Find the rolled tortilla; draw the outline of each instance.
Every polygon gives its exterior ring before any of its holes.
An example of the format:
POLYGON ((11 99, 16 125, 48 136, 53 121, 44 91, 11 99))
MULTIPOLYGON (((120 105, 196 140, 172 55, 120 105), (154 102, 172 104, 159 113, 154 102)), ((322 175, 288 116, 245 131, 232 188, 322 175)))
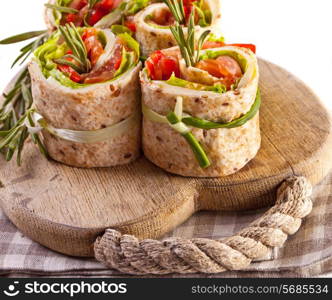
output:
MULTIPOLYGON (((168 9, 167 5, 163 3, 156 3, 149 6, 140 12, 135 16, 134 21, 136 25, 136 40, 140 43, 143 56, 147 56, 153 52, 157 50, 166 49, 177 45, 176 41, 173 36, 172 33, 168 27, 163 28, 160 26, 155 26, 148 23, 147 21, 150 15, 153 15, 154 12, 159 10, 168 9)), ((219 36, 221 33, 221 5, 219 0, 205 0, 210 9, 212 13, 212 18, 211 25, 207 27, 196 26, 197 37, 203 32, 207 30, 211 30, 215 34, 219 36)))
MULTIPOLYGON (((99 22, 94 25, 94 27, 99 28, 110 28, 112 25, 121 23, 123 15, 127 16, 132 14, 125 11, 113 10, 111 13, 102 18, 99 22)), ((59 25, 55 17, 58 13, 51 9, 45 7, 44 16, 45 22, 50 32, 53 32, 59 25)), ((139 4, 134 2, 137 0, 123 0, 122 3, 128 3, 127 7, 129 9, 136 5, 136 8, 134 14, 139 10, 140 10, 150 3, 156 1, 141 1, 139 4)), ((59 5, 59 0, 48 0, 48 3, 54 5, 59 5)))
MULTIPOLYGON (((255 157, 260 147, 261 140, 259 124, 259 113, 242 126, 230 129, 223 128, 207 130, 192 128, 192 133, 201 144, 211 162, 211 166, 204 169, 200 167, 190 147, 184 138, 167 124, 158 123, 145 116, 143 124, 143 147, 146 157, 155 164, 169 172, 184 176, 205 177, 219 177, 233 174, 245 166, 249 161, 255 157)), ((183 99, 183 111, 191 116, 214 122, 230 122, 246 114, 254 104, 258 87, 259 74, 256 57, 249 49, 228 46, 208 51, 223 51, 242 58, 246 63, 246 70, 236 89, 221 94, 208 91, 201 91, 170 85, 165 81, 151 81, 144 69, 141 73, 141 78, 143 98, 143 105, 154 112, 164 116, 175 109, 176 98, 180 95, 183 99)))
POLYGON ((71 166, 88 168, 97 167, 107 167, 125 164, 132 162, 140 155, 141 128, 140 111, 140 97, 139 74, 141 67, 140 62, 117 79, 102 83, 88 85, 81 88, 73 88, 65 86, 52 77, 46 79, 37 61, 33 59, 29 66, 32 83, 32 93, 36 109, 51 127, 81 131, 91 131, 109 127, 131 117, 129 129, 125 132, 100 142, 92 143, 80 143, 68 141, 57 137, 43 130, 44 143, 51 157, 55 160, 71 166))
MULTIPOLYGON (((46 7, 45 6, 44 15, 44 19, 48 29, 49 29, 50 32, 52 32, 57 29, 57 28, 59 25, 57 21, 56 20, 56 14, 60 14, 59 13, 53 10, 46 7)), ((117 23, 121 21, 121 14, 117 15, 119 16, 114 15, 114 16, 111 21, 112 22, 108 22, 107 26, 98 26, 98 24, 97 23, 95 27, 102 28, 108 28, 112 25, 117 23)), ((52 5, 57 5, 59 4, 59 0, 48 0, 48 3, 52 5)), ((127 2, 130 0, 123 0, 123 2, 127 2)))

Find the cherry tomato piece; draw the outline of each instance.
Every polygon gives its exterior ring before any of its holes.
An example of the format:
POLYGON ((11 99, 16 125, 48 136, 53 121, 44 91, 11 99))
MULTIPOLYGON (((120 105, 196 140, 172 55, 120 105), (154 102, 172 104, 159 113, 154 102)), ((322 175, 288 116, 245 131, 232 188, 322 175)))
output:
POLYGON ((163 52, 159 51, 155 51, 146 62, 147 69, 150 77, 153 80, 168 80, 174 72, 175 76, 180 77, 180 70, 179 65, 177 59, 171 56, 166 56, 163 52))
POLYGON ((136 25, 133 21, 127 20, 124 22, 124 24, 127 28, 134 33, 136 32, 136 25))
POLYGON ((88 24, 91 26, 93 26, 105 16, 105 14, 102 10, 98 9, 93 9, 90 13, 88 20, 88 24))
POLYGON ((74 0, 70 3, 69 7, 72 8, 79 10, 80 10, 88 4, 88 1, 86 0, 74 0))
POLYGON ((76 22, 78 17, 77 14, 68 14, 66 17, 66 23, 74 23, 76 22))
POLYGON ((99 2, 95 5, 99 8, 106 11, 110 11, 113 8, 114 2, 113 0, 103 0, 99 2))

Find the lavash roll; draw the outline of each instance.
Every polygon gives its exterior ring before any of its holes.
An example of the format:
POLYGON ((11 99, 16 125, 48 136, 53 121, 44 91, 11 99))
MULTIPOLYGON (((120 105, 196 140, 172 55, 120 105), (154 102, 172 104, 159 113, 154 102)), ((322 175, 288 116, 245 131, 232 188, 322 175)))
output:
POLYGON ((73 89, 62 85, 51 77, 47 80, 44 76, 38 63, 34 59, 29 66, 32 83, 32 93, 36 109, 50 125, 56 128, 84 131, 98 130, 114 125, 136 114, 137 116, 131 124, 128 131, 120 135, 101 142, 89 144, 72 142, 61 139, 43 130, 44 143, 51 157, 55 160, 71 166, 88 168, 97 167, 107 167, 125 164, 132 162, 140 155, 141 136, 140 99, 139 72, 141 68, 141 62, 114 81, 90 85, 79 89, 73 89))
MULTIPOLYGON (((207 130, 192 128, 192 133, 201 144, 211 162, 211 166, 204 169, 200 167, 190 147, 184 138, 167 124, 155 123, 144 115, 143 128, 143 148, 145 155, 151 162, 169 172, 183 176, 196 177, 221 177, 235 173, 245 166, 249 161, 255 157, 260 147, 261 141, 259 122, 259 112, 254 117, 242 126, 230 129, 224 128, 207 130)), ((201 91, 169 85, 163 81, 151 81, 145 71, 141 71, 142 98, 143 104, 154 112, 166 116, 169 112, 174 110, 177 96, 182 96, 184 112, 198 118, 215 122, 230 122, 246 114, 251 108, 255 101, 258 88, 259 74, 257 60, 254 54, 248 49, 227 46, 212 51, 224 50, 234 51, 247 59, 248 67, 235 91, 231 90, 222 94, 206 91, 201 91)))
MULTIPOLYGON (((177 45, 177 43, 173 36, 172 31, 168 28, 159 28, 151 25, 146 22, 146 19, 156 11, 160 9, 168 9, 167 5, 163 3, 158 3, 150 5, 140 12, 135 16, 134 21, 136 25, 136 40, 140 43, 141 49, 143 56, 147 56, 153 52, 157 50, 166 49, 177 45)), ((211 30, 214 34, 219 35, 221 34, 221 7, 220 0, 205 0, 209 6, 212 13, 212 21, 210 26, 206 27, 195 26, 195 30, 198 36, 202 33, 207 30, 211 30)))
MULTIPOLYGON (((52 32, 57 29, 58 25, 56 23, 53 13, 52 9, 46 8, 45 7, 44 14, 44 19, 47 27, 50 32, 52 32)), ((58 0, 48 0, 48 3, 52 5, 55 5, 57 1, 58 0)), ((103 28, 108 28, 111 26, 98 26, 98 24, 97 23, 94 27, 105 29, 103 28)), ((120 23, 121 22, 121 18, 119 18, 119 20, 113 24, 120 23)), ((121 2, 128 2, 131 0, 124 0, 121 2)), ((157 1, 152 0, 148 3, 152 3, 157 1)), ((110 25, 114 25, 112 24, 110 24, 110 25)), ((160 0, 159 2, 161 2, 160 0)))

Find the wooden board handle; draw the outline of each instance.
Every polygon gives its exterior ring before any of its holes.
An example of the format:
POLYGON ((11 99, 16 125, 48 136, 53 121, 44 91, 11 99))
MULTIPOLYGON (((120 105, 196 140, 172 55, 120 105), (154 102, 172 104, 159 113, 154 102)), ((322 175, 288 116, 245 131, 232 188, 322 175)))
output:
POLYGON ((97 239, 94 246, 96 259, 111 268, 127 274, 138 275, 154 274, 159 275, 174 273, 186 274, 191 273, 218 273, 230 270, 240 270, 249 266, 252 261, 267 256, 273 247, 282 247, 288 236, 297 232, 301 225, 302 219, 312 211, 312 202, 310 198, 312 191, 311 185, 305 177, 291 177, 284 181, 277 191, 277 199, 276 204, 258 219, 232 237, 221 240, 216 240, 197 238, 193 239, 171 238, 162 241, 150 240, 139 241, 136 237, 129 235, 123 235, 117 231, 108 229, 103 236, 97 239))

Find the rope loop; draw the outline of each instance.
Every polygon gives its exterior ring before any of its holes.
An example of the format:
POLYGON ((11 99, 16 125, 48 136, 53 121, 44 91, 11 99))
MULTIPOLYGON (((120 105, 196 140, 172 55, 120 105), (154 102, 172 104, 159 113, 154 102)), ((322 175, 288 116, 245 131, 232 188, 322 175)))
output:
POLYGON ((111 268, 126 274, 137 275, 146 275, 150 274, 161 275, 176 273, 182 274, 199 273, 213 274, 233 270, 240 270, 248 267, 252 261, 266 257, 274 247, 282 247, 286 241, 288 236, 294 234, 299 230, 303 218, 310 214, 312 207, 312 202, 310 198, 312 191, 311 184, 303 177, 292 177, 285 180, 277 191, 277 203, 258 219, 232 237, 220 240, 216 240, 197 238, 192 239, 170 238, 160 241, 148 239, 140 241, 132 235, 123 235, 116 230, 108 229, 103 236, 97 239, 94 246, 96 259, 111 268))

